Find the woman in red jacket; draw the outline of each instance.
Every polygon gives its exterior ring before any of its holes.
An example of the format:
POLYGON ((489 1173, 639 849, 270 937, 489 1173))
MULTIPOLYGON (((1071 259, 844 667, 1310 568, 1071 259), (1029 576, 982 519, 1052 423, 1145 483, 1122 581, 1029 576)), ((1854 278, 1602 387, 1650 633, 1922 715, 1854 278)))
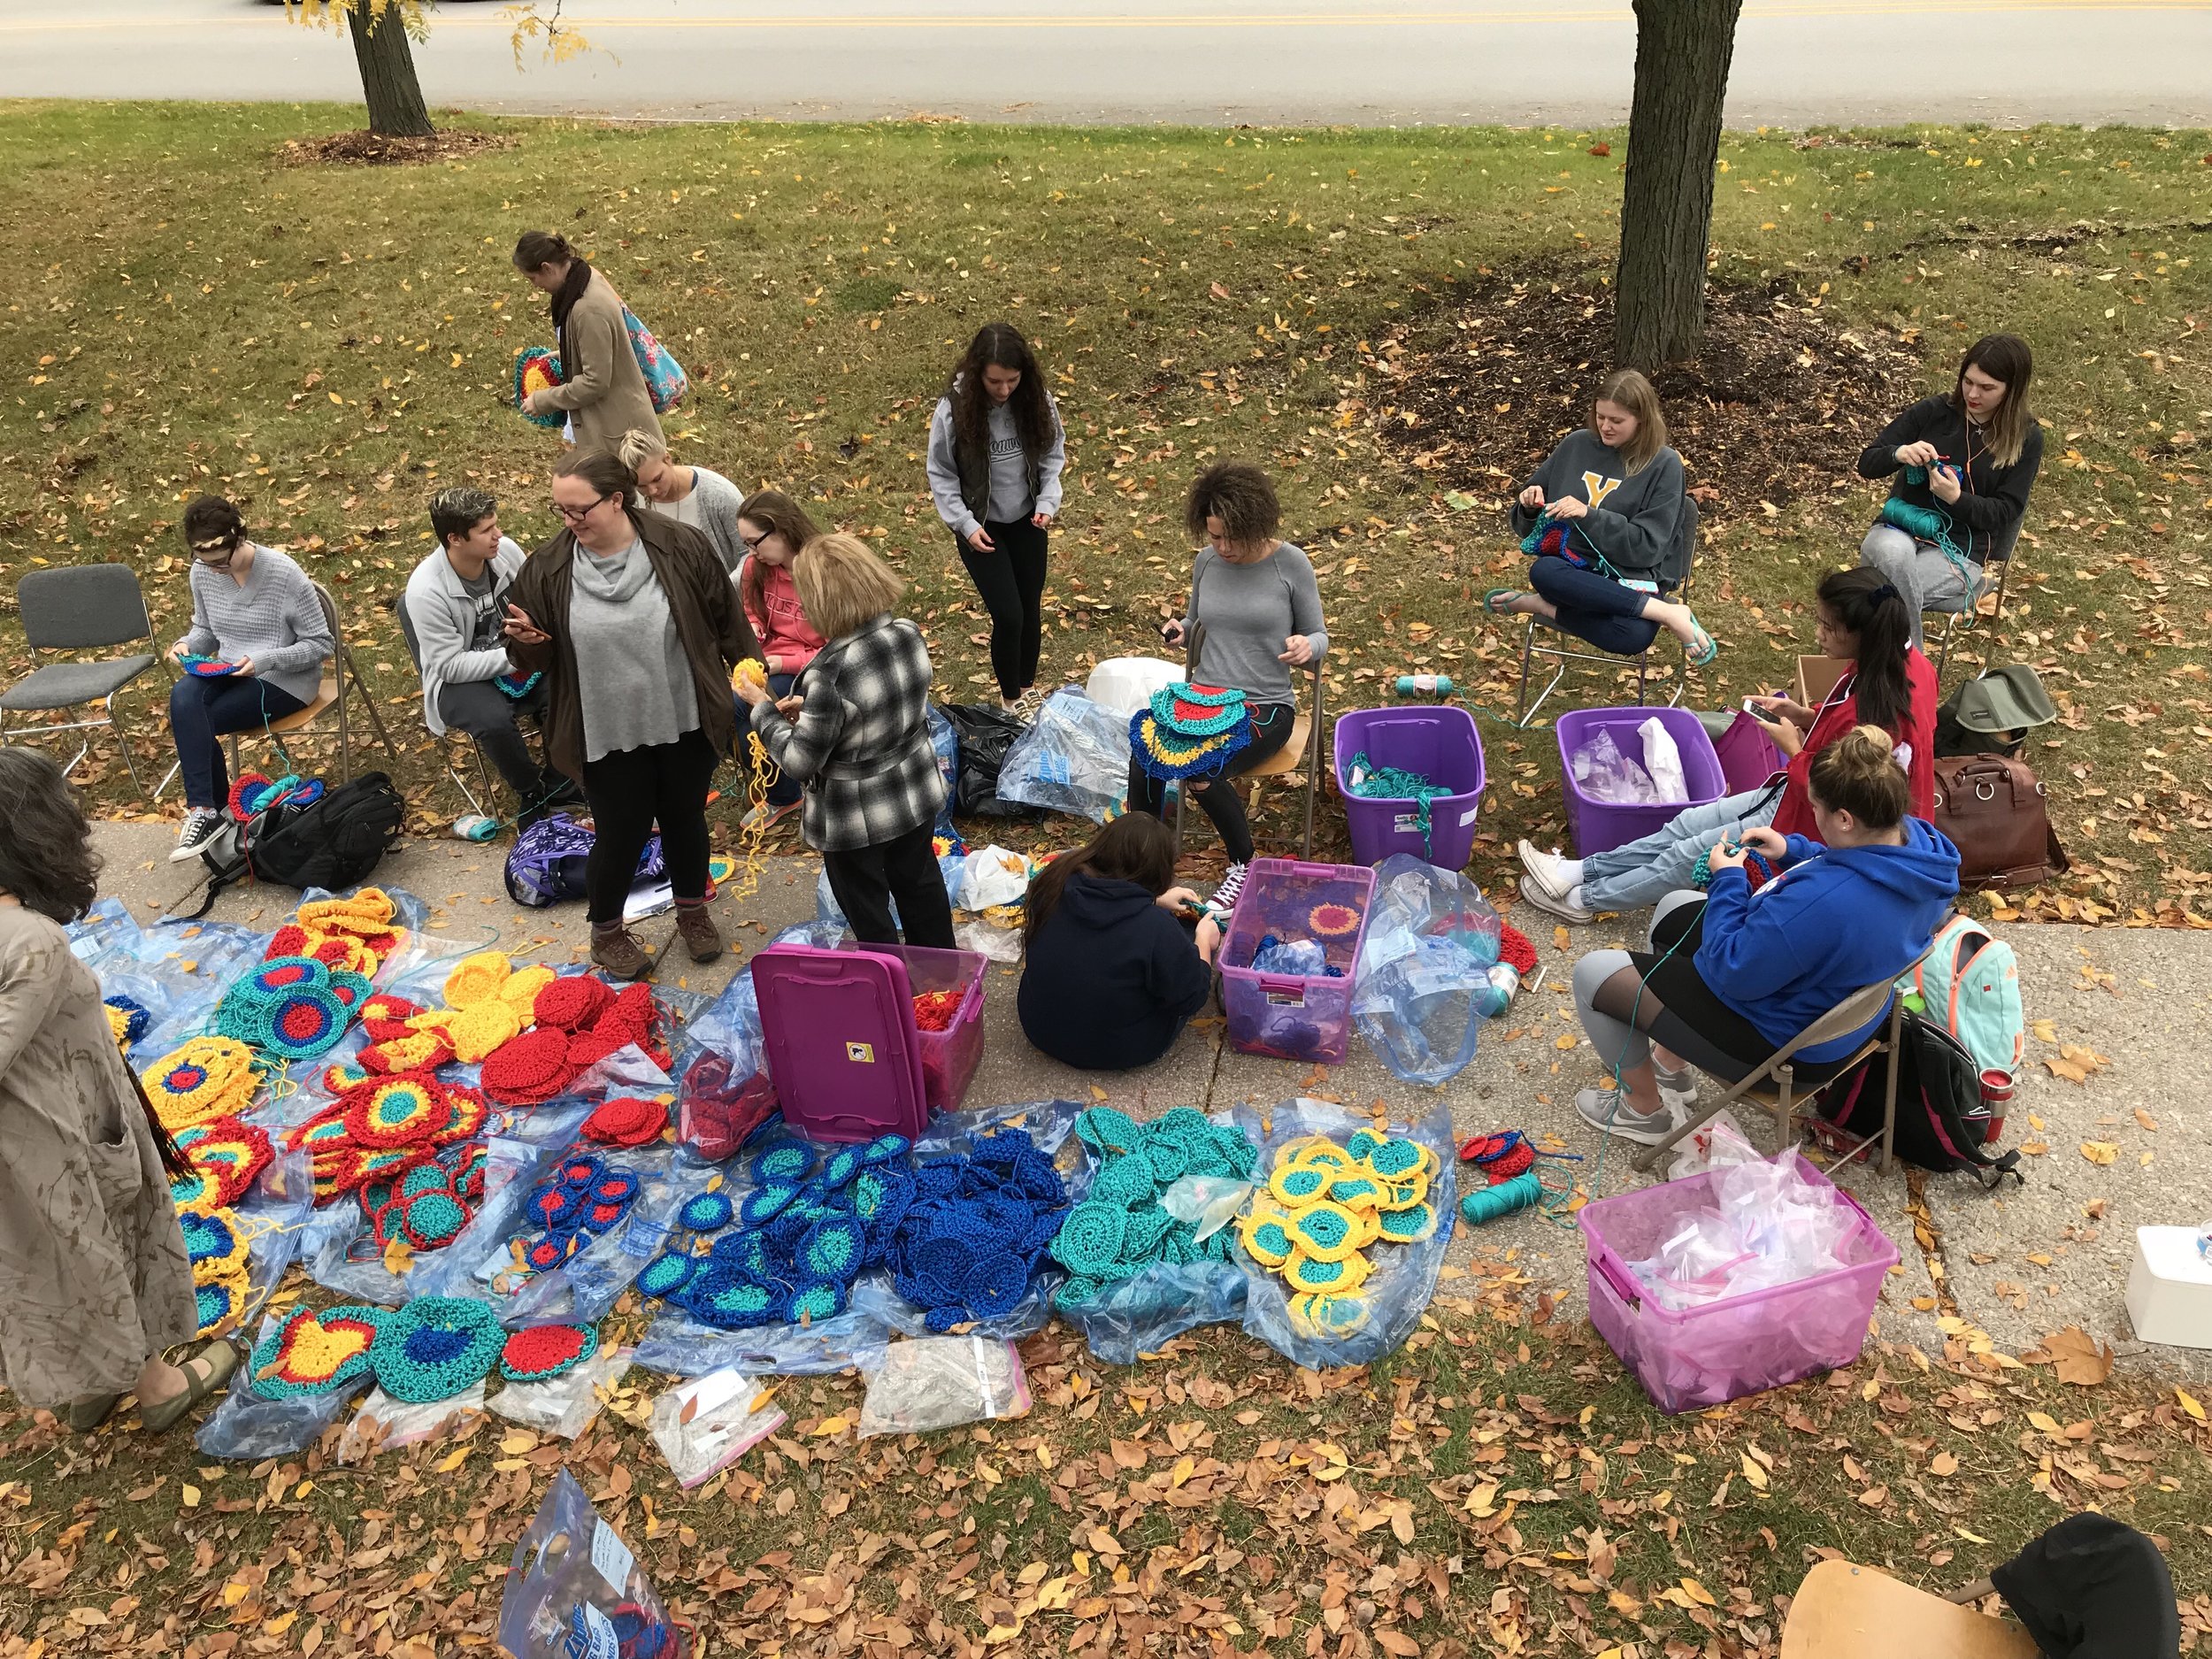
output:
POLYGON ((1935 669, 1909 641, 1914 618, 1899 589, 1877 570, 1864 566, 1830 573, 1817 587, 1817 647, 1822 654, 1852 664, 1818 708, 1808 708, 1782 695, 1750 699, 1767 718, 1761 724, 1788 761, 1786 771, 1758 788, 1686 809, 1656 832, 1585 859, 1570 859, 1521 841, 1522 895, 1534 905, 1569 922, 1589 922, 1599 911, 1618 911, 1653 903, 1669 892, 1689 887, 1696 861, 1724 836, 1740 841, 1743 831, 1770 825, 1780 833, 1818 839, 1807 781, 1814 755, 1862 723, 1878 726, 1891 736, 1895 761, 1907 773, 1912 817, 1930 818, 1933 805, 1933 734, 1939 696, 1935 669))
MULTIPOLYGON (((779 700, 791 694, 796 678, 826 642, 807 622, 794 584, 791 564, 800 549, 821 533, 800 503, 780 490, 763 490, 746 499, 735 525, 745 550, 733 579, 744 615, 764 652, 770 691, 779 700)), ((800 806, 803 792, 797 782, 780 775, 768 787, 764 804, 750 809, 741 825, 748 830, 774 824, 800 806)), ((749 757, 742 752, 736 757, 741 773, 749 770, 749 757)), ((749 726, 741 716, 741 747, 749 726)))

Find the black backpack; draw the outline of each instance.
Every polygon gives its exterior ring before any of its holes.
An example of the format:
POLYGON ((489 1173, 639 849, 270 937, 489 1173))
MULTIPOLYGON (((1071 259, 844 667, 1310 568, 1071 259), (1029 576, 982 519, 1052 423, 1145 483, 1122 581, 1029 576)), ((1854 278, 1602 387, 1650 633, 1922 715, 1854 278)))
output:
POLYGON ((303 805, 287 800, 242 823, 227 822, 200 850, 211 875, 196 917, 206 915, 220 890, 249 878, 300 889, 317 887, 335 893, 361 884, 398 841, 405 803, 386 773, 367 772, 303 805))
POLYGON ((1872 1055, 1831 1084, 1824 1094, 1822 1110, 1828 1120, 1855 1138, 1879 1136, 1889 1064, 1898 1064, 1894 1152, 1907 1163, 1938 1172, 1970 1169, 1992 1189, 2008 1173, 2024 1183, 2016 1150, 1992 1158, 1982 1150, 1988 1118, 1981 1095, 1978 1068, 1970 1053, 1944 1026, 1910 1011, 1905 1012, 1896 1050, 1872 1055))

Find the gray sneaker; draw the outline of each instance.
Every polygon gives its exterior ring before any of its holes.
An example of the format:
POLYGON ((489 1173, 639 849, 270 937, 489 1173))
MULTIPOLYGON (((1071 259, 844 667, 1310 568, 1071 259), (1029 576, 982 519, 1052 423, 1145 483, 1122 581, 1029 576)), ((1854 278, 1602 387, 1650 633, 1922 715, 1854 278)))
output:
POLYGON ((1694 1067, 1685 1066, 1678 1070, 1670 1070, 1657 1065, 1655 1061, 1654 1071, 1657 1087, 1662 1098, 1671 1105, 1687 1105, 1695 1102, 1698 1091, 1698 1074, 1694 1067))
POLYGON ((1643 1145, 1657 1145, 1686 1120, 1681 1107, 1663 1098, 1663 1110, 1647 1115, 1632 1107, 1622 1092, 1613 1088, 1590 1088, 1577 1093, 1575 1109, 1585 1121, 1600 1132, 1643 1145))

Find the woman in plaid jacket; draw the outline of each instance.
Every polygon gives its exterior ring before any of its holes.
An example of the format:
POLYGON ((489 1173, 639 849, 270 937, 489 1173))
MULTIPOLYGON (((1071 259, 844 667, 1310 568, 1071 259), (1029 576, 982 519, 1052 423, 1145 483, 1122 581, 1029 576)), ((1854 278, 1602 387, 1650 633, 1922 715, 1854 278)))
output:
POLYGON ((955 946, 950 904, 933 849, 933 825, 944 794, 926 721, 933 671, 926 643, 914 622, 890 614, 905 585, 862 541, 838 533, 810 540, 792 563, 792 579, 808 624, 828 641, 800 675, 791 695, 776 701, 763 684, 741 681, 736 691, 751 707, 751 726, 782 772, 806 787, 802 825, 808 843, 822 853, 827 880, 856 938, 865 943, 900 943, 891 906, 895 900, 908 944, 949 949, 955 946))

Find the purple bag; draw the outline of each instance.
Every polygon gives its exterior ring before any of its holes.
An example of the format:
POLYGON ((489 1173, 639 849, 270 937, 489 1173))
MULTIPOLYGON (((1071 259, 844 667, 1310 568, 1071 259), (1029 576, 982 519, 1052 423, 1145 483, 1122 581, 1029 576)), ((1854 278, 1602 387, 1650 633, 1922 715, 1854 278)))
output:
POLYGON ((1740 708, 1726 730, 1714 742, 1727 794, 1738 794, 1761 788, 1773 774, 1785 769, 1786 761, 1755 718, 1740 708))
MULTIPOLYGON (((519 905, 536 909, 586 896, 585 871, 594 841, 593 833, 565 814, 553 814, 524 829, 504 862, 504 883, 511 898, 519 905)), ((654 880, 664 872, 660 837, 657 833, 648 840, 635 879, 654 880)))

